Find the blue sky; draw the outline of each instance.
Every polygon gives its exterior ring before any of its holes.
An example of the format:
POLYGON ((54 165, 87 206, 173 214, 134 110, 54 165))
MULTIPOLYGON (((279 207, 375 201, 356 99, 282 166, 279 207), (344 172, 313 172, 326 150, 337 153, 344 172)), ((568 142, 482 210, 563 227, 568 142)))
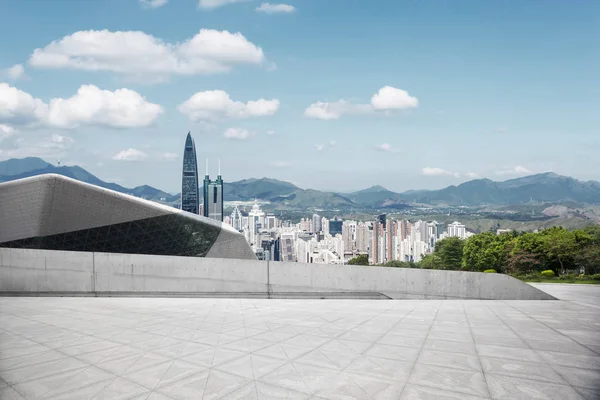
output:
POLYGON ((537 172, 552 171, 582 179, 600 180, 600 102, 598 94, 600 63, 600 2, 579 0, 468 1, 422 0, 284 0, 262 8, 289 12, 260 12, 262 1, 186 0, 153 1, 127 0, 67 0, 0 2, 0 37, 12 39, 0 41, 0 158, 39 156, 51 162, 80 165, 101 178, 128 186, 148 184, 173 192, 179 191, 183 147, 187 130, 193 131, 202 175, 206 156, 214 173, 219 157, 225 181, 264 176, 286 180, 305 188, 346 191, 379 184, 396 191, 442 187, 480 177, 502 180, 537 172))

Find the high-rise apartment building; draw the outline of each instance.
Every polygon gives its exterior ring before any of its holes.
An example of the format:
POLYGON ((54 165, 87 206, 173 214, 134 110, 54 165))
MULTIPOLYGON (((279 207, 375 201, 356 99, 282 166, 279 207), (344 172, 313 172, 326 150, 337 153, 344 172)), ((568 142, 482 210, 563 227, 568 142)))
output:
POLYGON ((329 221, 327 218, 323 217, 321 221, 322 231, 324 235, 326 235, 330 234, 329 225, 329 221))
POLYGON ((203 182, 204 212, 204 216, 213 219, 223 222, 223 182, 220 170, 220 161, 219 164, 219 169, 216 181, 211 181, 208 172, 208 159, 205 177, 203 182))
POLYGON ((196 153, 195 144, 190 132, 188 132, 185 143, 183 159, 182 178, 181 203, 181 210, 192 213, 199 214, 199 199, 198 176, 197 160, 196 153))
POLYGON ((321 217, 317 214, 313 214, 312 219, 312 230, 314 233, 318 233, 322 231, 322 221, 321 217))
POLYGON ((342 234, 342 229, 343 221, 338 219, 337 217, 332 220, 329 221, 329 231, 330 235, 334 236, 338 234, 342 234))
POLYGON ((465 225, 456 221, 450 224, 449 224, 447 228, 447 232, 449 237, 458 237, 462 239, 466 239, 466 229, 465 225))
POLYGON ((231 224, 233 228, 239 231, 242 231, 243 227, 242 226, 242 216, 240 211, 238 207, 236 206, 233 211, 231 215, 231 224))
POLYGON ((362 222, 357 225, 356 232, 356 237, 355 246, 357 251, 363 253, 369 251, 369 226, 363 222, 362 222))

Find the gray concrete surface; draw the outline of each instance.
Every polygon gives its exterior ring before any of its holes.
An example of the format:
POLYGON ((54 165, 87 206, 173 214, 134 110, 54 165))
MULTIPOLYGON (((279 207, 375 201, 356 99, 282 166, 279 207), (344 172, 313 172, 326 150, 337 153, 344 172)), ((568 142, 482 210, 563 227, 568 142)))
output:
MULTIPOLYGON (((32 298, 0 297, 0 399, 38 400, 93 399, 181 400, 192 399, 304 399, 497 400, 547 399, 567 400, 600 398, 600 309, 571 301, 409 300, 397 301, 347 300, 287 300, 156 298, 32 298)), ((565 289, 577 298, 578 287, 565 289)))
POLYGON ((553 296, 562 300, 572 302, 586 306, 588 306, 600 308, 600 285, 595 285, 587 284, 583 285, 575 284, 536 283, 531 283, 529 284, 553 296))
POLYGON ((555 299, 546 293, 507 275, 469 272, 350 266, 334 266, 319 264, 287 263, 251 260, 156 256, 128 254, 92 253, 0 248, 0 293, 61 293, 99 295, 144 294, 186 294, 212 296, 232 295, 248 293, 254 297, 267 296, 282 297, 296 293, 319 296, 323 293, 378 293, 393 299, 517 299, 522 300, 555 299))

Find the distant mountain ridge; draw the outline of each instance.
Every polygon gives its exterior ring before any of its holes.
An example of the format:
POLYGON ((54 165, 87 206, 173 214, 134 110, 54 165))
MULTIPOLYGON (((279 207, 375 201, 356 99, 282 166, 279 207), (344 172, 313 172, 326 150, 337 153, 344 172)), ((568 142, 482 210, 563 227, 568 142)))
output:
MULTIPOLYGON (((583 181, 549 172, 498 182, 487 179, 478 179, 451 186, 438 190, 414 190, 397 193, 378 185, 362 190, 344 194, 300 188, 289 182, 268 178, 251 178, 233 182, 226 182, 224 189, 224 200, 229 201, 250 201, 256 199, 271 202, 275 207, 299 209, 318 208, 355 208, 402 209, 414 204, 443 205, 455 206, 464 205, 498 205, 523 204, 532 201, 554 203, 571 201, 579 203, 600 204, 600 181, 583 181)), ((133 188, 127 188, 117 184, 105 182, 79 166, 55 166, 39 158, 30 157, 23 159, 11 159, 0 163, 0 182, 8 181, 48 173, 56 173, 113 190, 152 200, 175 204, 179 201, 180 195, 173 195, 148 185, 144 185, 133 188)))

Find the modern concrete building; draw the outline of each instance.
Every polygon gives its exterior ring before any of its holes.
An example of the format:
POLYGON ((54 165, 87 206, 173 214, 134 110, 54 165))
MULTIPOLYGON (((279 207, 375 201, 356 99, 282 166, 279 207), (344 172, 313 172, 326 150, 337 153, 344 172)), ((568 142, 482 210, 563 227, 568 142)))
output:
POLYGON ((56 174, 46 174, 0 184, 0 247, 95 252, 120 253, 225 258, 255 259, 254 254, 242 235, 229 225, 202 217, 188 212, 85 183, 56 174))
POLYGON ((220 161, 219 164, 219 169, 217 178, 215 181, 211 181, 208 173, 208 160, 207 162, 207 168, 205 177, 203 183, 203 196, 204 216, 219 221, 223 222, 223 182, 220 169, 220 161))
POLYGON ((183 158, 182 179, 181 204, 181 210, 196 214, 200 214, 199 200, 198 177, 197 161, 195 144, 190 132, 188 132, 186 139, 183 158))

